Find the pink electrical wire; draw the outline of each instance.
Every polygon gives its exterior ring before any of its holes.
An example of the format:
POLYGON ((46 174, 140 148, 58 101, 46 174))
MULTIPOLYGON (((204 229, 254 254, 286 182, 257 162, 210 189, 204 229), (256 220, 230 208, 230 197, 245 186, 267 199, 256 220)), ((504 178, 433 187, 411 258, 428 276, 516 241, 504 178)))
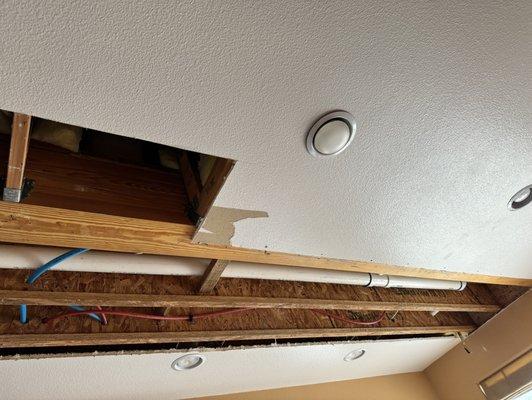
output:
POLYGON ((386 312, 382 312, 380 316, 376 319, 371 321, 360 321, 347 318, 325 311, 321 310, 313 309, 312 311, 317 314, 325 316, 344 322, 357 325, 361 325, 368 326, 375 325, 381 322, 385 317, 386 316, 386 312))
MULTIPOLYGON (((99 313, 98 315, 100 316, 102 325, 107 325, 108 321, 105 314, 103 313, 99 313)), ((102 307, 100 306, 96 306, 97 310, 102 310, 102 307)))
MULTIPOLYGON (((62 318, 85 315, 94 313, 100 315, 102 318, 102 323, 107 324, 107 320, 106 316, 110 315, 115 316, 120 316, 144 319, 157 320, 182 321, 192 321, 196 319, 201 319, 231 314, 252 310, 252 308, 239 308, 208 312, 197 314, 174 316, 164 316, 153 314, 138 313, 122 311, 113 311, 103 310, 98 305, 96 310, 73 311, 67 312, 50 318, 43 319, 43 322, 48 323, 62 318)), ((313 309, 311 311, 317 314, 335 319, 344 322, 357 325, 371 326, 379 323, 385 318, 386 314, 384 311, 376 320, 370 321, 360 321, 347 318, 322 310, 313 309)))
POLYGON ((43 322, 48 323, 62 318, 76 316, 85 315, 94 313, 100 315, 104 318, 109 315, 116 316, 120 316, 144 319, 157 320, 182 321, 192 321, 196 319, 201 319, 218 316, 227 315, 229 314, 251 310, 251 308, 238 308, 234 309, 227 309, 219 311, 208 312, 197 314, 174 316, 164 316, 153 314, 138 313, 122 311, 111 311, 98 309, 90 310, 66 312, 50 318, 43 319, 43 322))

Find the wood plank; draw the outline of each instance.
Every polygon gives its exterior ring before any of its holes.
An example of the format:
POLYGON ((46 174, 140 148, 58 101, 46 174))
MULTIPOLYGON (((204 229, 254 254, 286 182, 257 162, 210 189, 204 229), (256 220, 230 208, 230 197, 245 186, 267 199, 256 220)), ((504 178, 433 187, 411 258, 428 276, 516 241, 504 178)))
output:
POLYGON ((200 217, 205 217, 213 204, 225 181, 235 164, 235 161, 229 159, 217 158, 215 161, 213 168, 207 179, 199 196, 199 202, 196 211, 200 217))
POLYGON ((24 114, 14 113, 13 120, 8 163, 6 181, 6 188, 21 191, 23 185, 25 168, 28 148, 31 121, 31 117, 24 114))
POLYGON ((220 278, 227 265, 230 263, 226 260, 212 260, 202 276, 202 281, 199 289, 199 293, 207 293, 213 290, 220 278))
POLYGON ((182 174, 186 192, 189 201, 192 208, 196 209, 199 203, 199 197, 201 189, 201 183, 194 172, 190 163, 189 155, 184 151, 179 152, 178 160, 179 166, 182 174))
POLYGON ((0 212, 0 240, 18 243, 52 245, 62 243, 67 247, 84 247, 78 244, 85 243, 91 249, 122 251, 137 253, 149 252, 155 254, 162 254, 163 249, 172 248, 182 241, 190 238, 194 232, 194 226, 188 225, 100 214, 23 204, 0 202, 0 209, 8 212, 0 212), (147 251, 146 243, 150 243, 151 251, 147 251))
POLYGON ((250 308, 319 309, 369 311, 416 311, 479 312, 494 313, 500 311, 500 305, 469 304, 429 303, 361 301, 293 298, 221 296, 189 295, 159 295, 67 292, 0 290, 0 305, 18 305, 22 304, 33 305, 65 306, 71 304, 86 306, 129 307, 187 307, 210 308, 250 308))
POLYGON ((435 335, 472 332, 476 327, 468 325, 458 326, 404 327, 369 328, 343 328, 321 329, 281 329, 259 330, 217 331, 162 332, 109 333, 71 334, 32 334, 0 335, 0 348, 17 348, 63 346, 114 345, 195 342, 257 340, 349 337, 387 336, 402 335, 435 335))
POLYGON ((292 266, 407 276, 414 277, 522 286, 532 286, 532 279, 463 273, 390 265, 364 261, 355 261, 307 256, 234 247, 191 243, 194 227, 186 225, 121 217, 17 203, 0 202, 0 241, 5 242, 76 248, 83 247, 98 250, 137 253, 141 253, 248 262, 288 266, 292 266))

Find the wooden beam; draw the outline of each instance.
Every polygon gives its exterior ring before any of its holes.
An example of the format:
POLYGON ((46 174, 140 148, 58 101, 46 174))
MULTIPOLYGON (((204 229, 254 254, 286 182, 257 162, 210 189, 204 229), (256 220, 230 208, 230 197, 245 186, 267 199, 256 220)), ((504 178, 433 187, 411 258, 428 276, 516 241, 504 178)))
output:
POLYGON ((194 227, 186 225, 129 218, 16 203, 0 202, 0 241, 15 243, 77 248, 81 247, 99 250, 216 259, 288 266, 299 266, 303 267, 407 276, 414 277, 522 286, 532 286, 532 279, 493 276, 398 266, 362 261, 355 261, 307 256, 234 247, 191 243, 194 227))
POLYGON ((4 201, 19 202, 21 198, 24 176, 30 131, 31 117, 24 114, 14 113, 7 171, 6 182, 3 195, 4 201))
POLYGON ((202 282, 199 289, 199 293, 207 293, 212 291, 218 282, 229 261, 225 260, 217 260, 212 260, 202 276, 202 282))
POLYGON ((22 304, 35 305, 64 306, 71 304, 86 306, 131 307, 188 307, 221 308, 257 308, 310 309, 346 310, 369 311, 411 311, 466 312, 479 312, 494 313, 500 310, 499 305, 470 304, 428 303, 400 302, 385 302, 294 298, 216 296, 194 295, 158 295, 70 292, 25 291, 7 290, 0 290, 0 305, 18 305, 22 304))
POLYGON ((200 217, 205 217, 213 204, 216 197, 220 191, 227 177, 234 166, 235 162, 229 159, 217 158, 214 163, 212 170, 207 179, 199 196, 199 202, 196 211, 200 217))
POLYGON ((191 238, 195 230, 194 226, 181 224, 101 214, 24 204, 0 202, 0 240, 8 242, 56 246, 63 242, 62 246, 79 248, 81 243, 85 243, 87 248, 94 249, 138 253, 163 254, 167 251, 177 246, 182 242, 191 238), (31 230, 30 225, 34 225, 38 229, 32 234, 27 235, 31 230))
POLYGON ((244 330, 230 331, 204 331, 170 332, 101 333, 79 334, 32 334, 0 335, 0 348, 17 348, 63 346, 113 345, 168 343, 193 342, 257 340, 316 338, 351 337, 409 335, 435 335, 472 332, 476 327, 467 325, 463 326, 404 327, 364 328, 299 329, 244 330))
POLYGON ((185 187, 186 193, 192 208, 196 209, 199 202, 199 198, 201 190, 201 183, 199 180, 190 163, 190 160, 186 151, 179 152, 178 161, 185 187))

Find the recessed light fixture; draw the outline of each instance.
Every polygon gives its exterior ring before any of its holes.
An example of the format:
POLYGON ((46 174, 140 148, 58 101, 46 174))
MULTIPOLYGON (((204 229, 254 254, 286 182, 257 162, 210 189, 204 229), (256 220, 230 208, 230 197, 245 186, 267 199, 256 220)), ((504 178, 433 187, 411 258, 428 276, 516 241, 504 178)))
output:
POLYGON ((347 362, 353 361, 360 358, 365 354, 365 350, 361 349, 356 349, 348 353, 344 356, 343 360, 347 362))
POLYGON ((306 143, 308 152, 312 155, 317 157, 337 155, 346 149, 352 141, 355 135, 356 129, 356 124, 352 115, 345 111, 336 111, 325 115, 316 121, 308 133, 306 143))
POLYGON ((187 354, 180 357, 173 361, 171 365, 171 368, 179 371, 184 370, 188 370, 196 368, 200 366, 205 361, 205 357, 203 355, 195 353, 190 353, 192 354, 187 354))
POLYGON ((532 185, 528 185, 520 190, 511 197, 508 203, 508 209, 512 211, 522 208, 528 204, 532 202, 532 185))

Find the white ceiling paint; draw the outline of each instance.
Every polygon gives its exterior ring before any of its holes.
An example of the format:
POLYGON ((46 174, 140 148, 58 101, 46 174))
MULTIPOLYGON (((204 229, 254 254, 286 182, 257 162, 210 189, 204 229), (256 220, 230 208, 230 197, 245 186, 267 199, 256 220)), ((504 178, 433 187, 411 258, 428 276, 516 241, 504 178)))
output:
POLYGON ((532 181, 531 101, 530 96, 531 69, 532 3, 526 0, 510 2, 480 0, 467 2, 282 1, 168 2, 37 2, 23 0, 0 3, 0 107, 123 135, 137 137, 202 152, 234 158, 239 161, 215 205, 268 212, 269 217, 238 221, 232 245, 315 255, 517 277, 532 277, 530 235, 532 207, 509 213, 505 205, 512 194, 532 181), (337 157, 319 160, 306 154, 305 134, 316 118, 334 108, 352 112, 359 128, 353 146, 337 157))
POLYGON ((457 338, 441 338, 417 339, 268 347, 252 347, 230 350, 209 350, 201 351, 206 357, 206 363, 194 370, 176 372, 170 368, 171 362, 185 352, 173 352, 85 356, 79 357, 67 356, 39 359, 0 360, 0 375, 2 379, 2 397, 11 400, 58 400, 83 399, 128 400, 132 399, 153 400, 172 400, 218 394, 230 393, 361 378, 372 376, 421 371, 458 343, 457 338), (367 351, 363 358, 347 363, 342 359, 350 351, 363 347, 367 351))

